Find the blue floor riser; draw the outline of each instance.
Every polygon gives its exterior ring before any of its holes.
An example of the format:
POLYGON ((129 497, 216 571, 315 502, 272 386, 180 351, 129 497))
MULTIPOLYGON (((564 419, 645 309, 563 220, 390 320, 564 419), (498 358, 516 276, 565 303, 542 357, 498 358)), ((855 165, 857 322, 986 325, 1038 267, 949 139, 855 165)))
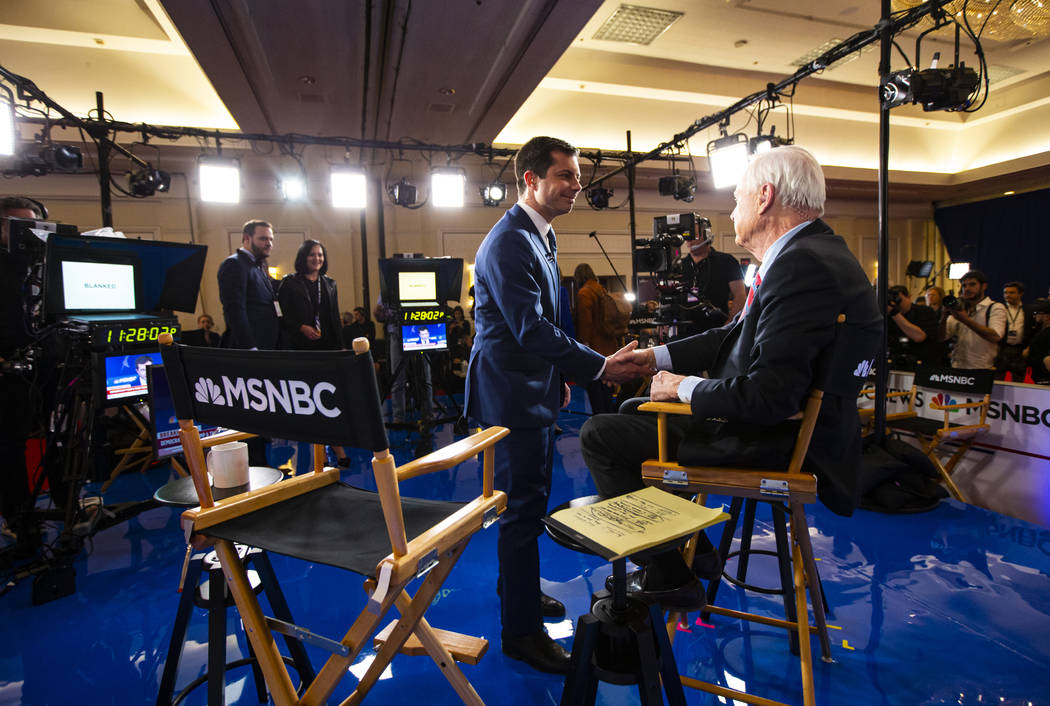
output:
MULTIPOLYGON (((850 518, 837 517, 818 505, 808 509, 812 541, 829 608, 834 664, 821 663, 816 639, 812 643, 817 704, 832 706, 959 704, 964 705, 1050 706, 1050 530, 952 501, 944 501, 935 511, 917 515, 889 516, 860 511, 850 518)), ((39 606, 31 606, 31 579, 22 581, 0 600, 0 704, 154 704, 179 598, 176 593, 185 547, 177 509, 158 507, 95 535, 76 560, 76 593, 39 606)), ((558 704, 563 679, 535 671, 500 654, 496 570, 496 526, 475 535, 426 615, 431 625, 486 637, 492 644, 479 665, 461 668, 487 704, 558 704)), ((802 704, 798 659, 790 656, 786 631, 714 616, 704 625, 694 613, 676 632, 673 650, 680 673, 792 704, 802 704)), ((359 576, 274 555, 272 561, 297 624, 338 640, 366 601, 359 576)), ((588 610, 590 594, 601 589, 611 567, 598 558, 574 553, 541 537, 543 590, 566 603, 569 618, 548 621, 549 632, 570 647, 576 616, 588 610)), ((365 702, 384 704, 455 704, 461 702, 429 658, 398 657, 365 702)), ((573 403, 560 417, 551 505, 595 491, 580 454, 578 432, 586 416, 585 396, 575 387, 573 403)), ((457 468, 403 483, 403 495, 456 500, 474 496, 480 487, 480 465, 470 460, 457 468)), ((177 681, 177 690, 204 673, 207 650, 207 612, 193 609, 177 681)), ((122 476, 106 494, 106 503, 145 499, 173 476, 168 466, 122 476)), ((718 605, 781 617, 782 598, 751 593, 722 583, 718 605)), ((227 674, 227 704, 257 704, 251 670, 242 667, 227 674)), ((610 706, 640 703, 636 688, 601 684, 597 703, 610 706)), ((367 453, 351 450, 352 467, 343 474, 346 481, 373 489, 367 453)), ((765 586, 779 584, 775 561, 759 556, 750 562, 749 581, 765 586)), ((246 654, 247 643, 234 609, 228 613, 227 650, 231 661, 246 654)), ((753 542, 755 549, 776 548, 769 513, 760 507, 753 542)), ((392 431, 391 446, 399 463, 411 459, 420 435, 392 431)), ((688 704, 722 704, 717 697, 686 689, 688 704)), ((347 697, 355 680, 349 676, 332 697, 333 704, 347 697)), ((435 445, 452 441, 451 424, 436 429, 435 445)), ((188 696, 185 704, 206 704, 205 686, 188 696)), ((328 653, 308 647, 313 666, 320 667, 328 653)), ((361 673, 374 652, 365 649, 352 671, 361 673)), ((98 495, 98 484, 89 484, 84 494, 98 495)), ((720 527, 708 531, 717 544, 720 527)))

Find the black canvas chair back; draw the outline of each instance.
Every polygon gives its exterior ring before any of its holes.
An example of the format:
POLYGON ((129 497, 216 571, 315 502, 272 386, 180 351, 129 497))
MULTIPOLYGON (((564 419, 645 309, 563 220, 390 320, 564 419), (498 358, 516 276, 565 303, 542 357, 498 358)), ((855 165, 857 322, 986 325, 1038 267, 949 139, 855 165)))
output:
POLYGON ((922 365, 917 368, 914 379, 915 386, 922 388, 950 391, 978 398, 991 393, 994 382, 994 371, 981 369, 965 369, 943 368, 922 365))
POLYGON ((352 351, 254 351, 173 346, 160 347, 177 416, 267 437, 277 437, 296 441, 356 447, 379 451, 387 448, 388 442, 382 419, 381 404, 371 353, 356 354, 352 351))
POLYGON ((506 507, 506 495, 493 489, 495 445, 509 430, 494 426, 398 467, 388 449, 373 365, 366 338, 355 339, 353 352, 249 351, 191 348, 172 344, 170 336, 162 336, 161 349, 180 426, 180 437, 201 506, 185 512, 182 519, 195 546, 213 545, 274 704, 325 703, 371 637, 378 652, 348 701, 358 704, 397 653, 430 655, 465 703, 482 704, 480 699, 457 665, 457 661, 476 664, 487 649, 486 640, 431 628, 423 617, 473 533, 492 523, 506 507), (234 543, 346 569, 366 576, 367 605, 357 616, 347 615, 349 631, 335 640, 263 614, 234 543), (211 494, 202 447, 194 421, 257 434, 314 443, 314 471, 216 502, 211 494), (463 504, 401 498, 399 481, 452 467, 482 454, 482 481, 479 496, 463 504), (304 639, 333 653, 311 683, 295 688, 271 632, 304 639), (364 448, 373 452, 372 469, 378 493, 340 483, 339 468, 325 468, 324 444, 364 448), (379 623, 394 606, 400 616, 380 631, 379 623), (408 583, 423 577, 415 596, 407 594, 408 583))

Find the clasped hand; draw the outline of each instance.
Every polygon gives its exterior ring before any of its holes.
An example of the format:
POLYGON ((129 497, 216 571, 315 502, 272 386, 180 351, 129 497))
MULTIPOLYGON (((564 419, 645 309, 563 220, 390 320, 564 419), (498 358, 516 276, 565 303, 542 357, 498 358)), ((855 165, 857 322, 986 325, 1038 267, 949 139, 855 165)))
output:
POLYGON ((652 349, 637 350, 638 341, 631 341, 625 346, 606 358, 605 368, 601 379, 606 382, 613 383, 622 383, 634 379, 652 374, 655 370, 655 357, 652 349))

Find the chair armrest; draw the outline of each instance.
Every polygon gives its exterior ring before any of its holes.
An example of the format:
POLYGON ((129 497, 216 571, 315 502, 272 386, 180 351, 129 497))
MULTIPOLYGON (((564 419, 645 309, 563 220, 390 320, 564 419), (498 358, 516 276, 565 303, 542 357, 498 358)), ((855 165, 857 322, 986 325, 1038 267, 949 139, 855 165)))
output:
POLYGON ((691 405, 679 402, 654 402, 650 401, 639 405, 638 410, 646 412, 657 413, 665 413, 683 415, 692 415, 691 405))
POLYGON ((941 405, 931 402, 929 406, 933 410, 946 410, 951 411, 970 408, 979 408, 984 406, 988 403, 985 401, 979 401, 981 402, 965 403, 958 403, 950 405, 941 405))
POLYGON ((195 530, 200 530, 272 505, 285 500, 338 481, 340 477, 340 468, 330 468, 320 472, 311 472, 264 487, 217 501, 213 507, 204 509, 198 508, 185 511, 182 516, 186 520, 192 520, 195 530))
POLYGON ((207 448, 224 443, 243 440, 253 438, 257 436, 256 434, 232 430, 228 430, 217 435, 201 440, 201 446, 207 448))
POLYGON ((462 462, 492 446, 510 432, 506 427, 493 426, 403 465, 396 470, 398 482, 432 472, 450 468, 462 462))

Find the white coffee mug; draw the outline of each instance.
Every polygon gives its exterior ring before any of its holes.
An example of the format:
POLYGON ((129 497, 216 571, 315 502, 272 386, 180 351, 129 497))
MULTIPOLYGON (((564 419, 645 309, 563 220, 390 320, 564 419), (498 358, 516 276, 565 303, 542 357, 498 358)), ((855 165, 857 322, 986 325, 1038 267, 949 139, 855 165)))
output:
POLYGON ((234 441, 214 446, 208 456, 208 467, 213 480, 214 488, 231 488, 248 485, 250 479, 249 470, 248 448, 246 443, 239 441, 234 441))

